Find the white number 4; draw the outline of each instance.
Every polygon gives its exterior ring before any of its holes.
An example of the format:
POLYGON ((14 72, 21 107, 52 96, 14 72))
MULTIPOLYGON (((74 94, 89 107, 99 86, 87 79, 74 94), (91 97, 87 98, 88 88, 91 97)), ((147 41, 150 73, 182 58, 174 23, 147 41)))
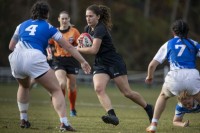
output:
POLYGON ((181 56, 182 55, 184 50, 185 50, 186 46, 187 45, 180 44, 182 45, 175 45, 175 48, 178 49, 180 48, 180 50, 177 56, 181 56))
POLYGON ((25 29, 25 31, 29 31, 30 32, 29 35, 35 35, 36 29, 38 26, 39 25, 31 25, 25 29))

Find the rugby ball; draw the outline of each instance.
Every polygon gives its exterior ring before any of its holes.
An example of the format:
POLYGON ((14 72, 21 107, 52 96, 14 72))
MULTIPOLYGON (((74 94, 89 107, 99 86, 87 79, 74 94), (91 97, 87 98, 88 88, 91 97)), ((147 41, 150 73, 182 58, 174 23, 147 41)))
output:
POLYGON ((79 36, 78 43, 80 47, 91 47, 93 42, 91 35, 88 33, 83 33, 79 36))

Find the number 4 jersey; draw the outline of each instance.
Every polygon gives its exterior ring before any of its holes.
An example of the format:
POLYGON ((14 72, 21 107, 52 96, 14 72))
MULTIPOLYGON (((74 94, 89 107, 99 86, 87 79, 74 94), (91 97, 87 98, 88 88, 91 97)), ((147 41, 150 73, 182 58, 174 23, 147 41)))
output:
POLYGON ((13 36, 14 38, 23 43, 18 43, 16 46, 16 48, 36 49, 40 50, 44 54, 46 55, 46 49, 48 45, 48 41, 51 37, 52 38, 57 41, 58 40, 62 37, 62 34, 54 27, 45 20, 34 20, 30 19, 26 21, 17 26, 17 27, 13 36))

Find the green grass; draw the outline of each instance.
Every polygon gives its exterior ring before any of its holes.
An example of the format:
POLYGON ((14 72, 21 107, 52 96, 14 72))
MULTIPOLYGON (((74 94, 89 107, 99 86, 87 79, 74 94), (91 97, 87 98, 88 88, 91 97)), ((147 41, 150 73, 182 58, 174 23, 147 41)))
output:
MULTIPOLYGON (((73 118, 69 116, 69 104, 67 98, 67 114, 70 121, 73 127, 77 129, 78 133, 145 133, 145 130, 149 123, 147 116, 144 110, 140 107, 128 99, 124 97, 114 85, 108 85, 107 91, 111 99, 116 112, 120 120, 120 124, 117 126, 108 125, 102 122, 101 116, 105 114, 104 109, 100 105, 96 95, 93 89, 92 85, 79 85, 78 91, 77 104, 76 108, 77 110, 78 116, 73 118)), ((10 84, 2 84, 1 82, 0 87, 0 133, 51 133, 58 132, 59 121, 58 117, 51 104, 49 98, 48 94, 45 89, 39 86, 31 90, 30 104, 29 111, 29 119, 32 125, 30 129, 23 129, 19 128, 19 113, 16 101, 17 86, 18 85, 14 83, 10 84)), ((174 109, 176 102, 176 98, 172 98, 167 102, 167 107, 162 116, 159 122, 158 131, 160 133, 199 133, 200 129, 200 114, 190 114, 185 116, 185 119, 190 119, 192 125, 188 128, 173 127, 172 123, 172 119, 174 114, 174 109)), ((154 105, 158 95, 160 91, 161 86, 153 86, 153 88, 148 88, 144 85, 133 85, 132 89, 138 91, 146 100, 154 105)))

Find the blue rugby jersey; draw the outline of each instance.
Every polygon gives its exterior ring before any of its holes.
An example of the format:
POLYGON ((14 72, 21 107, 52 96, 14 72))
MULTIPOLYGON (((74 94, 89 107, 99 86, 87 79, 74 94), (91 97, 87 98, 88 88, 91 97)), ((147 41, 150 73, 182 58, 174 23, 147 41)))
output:
POLYGON ((184 117, 182 116, 186 113, 199 113, 200 111, 200 104, 196 101, 194 101, 193 108, 192 109, 188 109, 184 107, 183 106, 181 103, 178 103, 176 106, 175 111, 175 115, 178 117, 184 117))
POLYGON ((16 30, 15 31, 14 36, 17 36, 18 40, 19 41, 23 43, 17 43, 16 47, 31 49, 37 49, 41 51, 42 53, 46 55, 46 49, 48 45, 48 41, 51 37, 52 38, 56 40, 59 40, 62 36, 62 34, 54 27, 45 20, 34 20, 30 19, 26 21, 17 26, 16 30))
POLYGON ((161 63, 163 63, 167 59, 170 64, 170 70, 183 69, 191 69, 196 68, 196 57, 199 56, 200 56, 200 44, 197 42, 191 39, 184 39, 186 38, 181 39, 177 36, 175 36, 175 37, 171 39, 161 46, 161 47, 156 54, 154 58, 154 60, 156 60, 161 63))

